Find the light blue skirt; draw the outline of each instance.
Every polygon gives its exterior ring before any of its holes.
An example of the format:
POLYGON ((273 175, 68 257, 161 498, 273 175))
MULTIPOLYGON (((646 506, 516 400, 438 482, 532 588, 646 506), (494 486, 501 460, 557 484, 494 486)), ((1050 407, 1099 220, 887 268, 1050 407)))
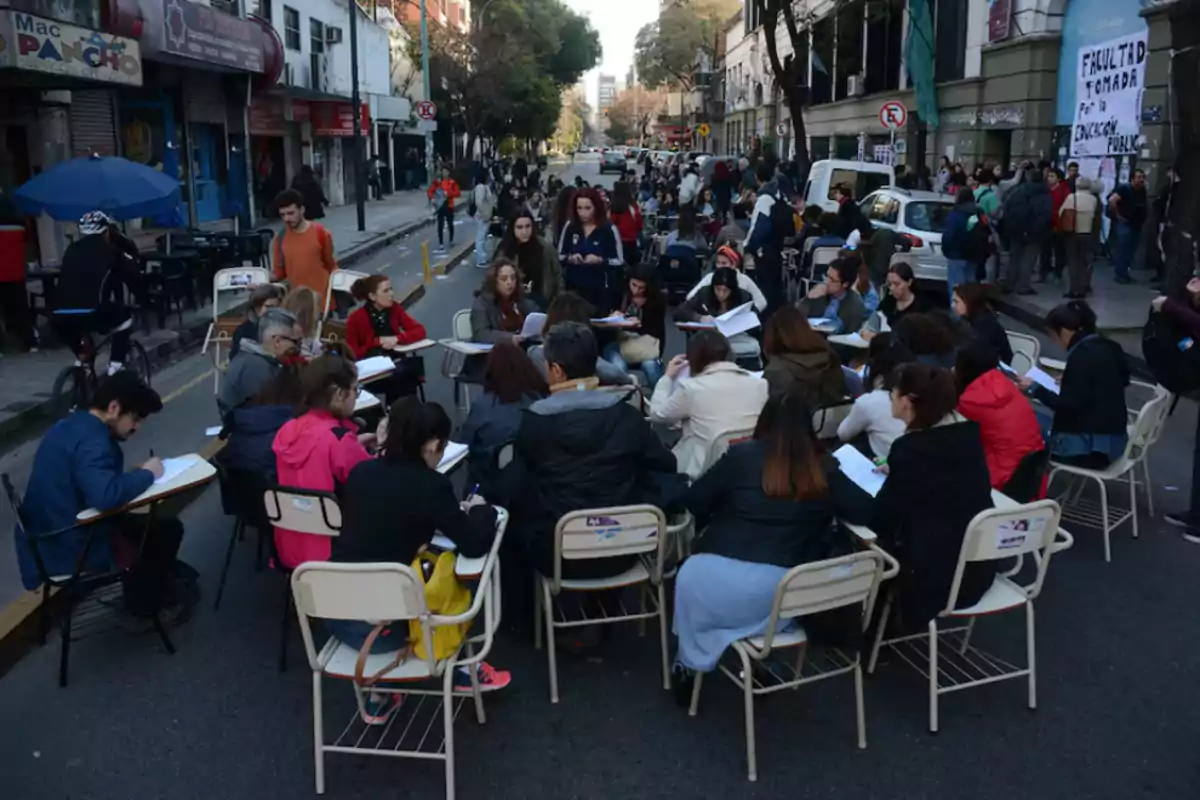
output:
MULTIPOLYGON (((766 630, 777 585, 788 569, 774 565, 746 562, 712 554, 699 554, 689 558, 682 566, 676 580, 675 595, 674 631, 679 641, 677 660, 690 669, 702 672, 713 671, 726 648, 739 639, 763 634, 766 630)), ((778 632, 787 630, 793 625, 789 619, 779 623, 778 632)))

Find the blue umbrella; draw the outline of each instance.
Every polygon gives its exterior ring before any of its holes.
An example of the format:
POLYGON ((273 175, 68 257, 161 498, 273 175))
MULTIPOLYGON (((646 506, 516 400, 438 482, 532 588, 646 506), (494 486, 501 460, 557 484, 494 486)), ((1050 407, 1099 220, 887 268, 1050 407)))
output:
POLYGON ((86 213, 97 210, 103 211, 115 220, 125 220, 165 213, 174 209, 180 201, 180 182, 156 170, 124 158, 92 155, 73 159, 57 164, 24 184, 14 194, 14 200, 24 211, 32 215, 44 213, 57 220, 77 220, 86 213))

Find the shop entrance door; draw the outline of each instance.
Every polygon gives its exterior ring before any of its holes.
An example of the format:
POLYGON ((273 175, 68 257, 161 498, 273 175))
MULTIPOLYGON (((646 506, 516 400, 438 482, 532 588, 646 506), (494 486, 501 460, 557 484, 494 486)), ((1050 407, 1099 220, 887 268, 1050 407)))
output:
POLYGON ((204 124, 194 124, 192 134, 193 155, 196 215, 198 222, 210 222, 222 218, 219 176, 220 158, 222 151, 218 150, 220 140, 218 131, 215 126, 204 124))

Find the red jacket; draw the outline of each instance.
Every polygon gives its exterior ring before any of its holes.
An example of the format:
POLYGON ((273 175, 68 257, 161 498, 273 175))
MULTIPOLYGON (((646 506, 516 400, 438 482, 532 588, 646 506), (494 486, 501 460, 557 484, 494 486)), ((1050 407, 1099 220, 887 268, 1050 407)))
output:
MULTIPOLYGON (((358 360, 366 358, 371 350, 380 346, 380 338, 374 331, 365 305, 351 313, 347 321, 346 341, 358 360)), ((428 335, 423 325, 409 316, 399 303, 394 303, 390 308, 390 319, 393 335, 397 336, 400 344, 411 344, 425 339, 428 335)))
POLYGON ((1058 183, 1050 192, 1052 199, 1052 226, 1054 230, 1059 230, 1061 223, 1060 212, 1065 202, 1071 191, 1069 184, 1064 180, 1058 183))
POLYGON ((967 386, 959 400, 958 412, 979 425, 992 487, 999 489, 1007 483, 1025 455, 1046 448, 1031 404, 1012 381, 998 369, 993 369, 979 377, 967 386))
POLYGON ((439 188, 445 192, 447 205, 448 210, 454 210, 455 206, 455 199, 461 196, 461 189, 455 180, 451 179, 439 179, 432 182, 427 192, 427 196, 431 201, 439 188))
POLYGON ((619 237, 623 244, 636 242, 643 226, 642 214, 636 203, 631 203, 628 212, 621 214, 611 213, 611 220, 618 232, 619 237))

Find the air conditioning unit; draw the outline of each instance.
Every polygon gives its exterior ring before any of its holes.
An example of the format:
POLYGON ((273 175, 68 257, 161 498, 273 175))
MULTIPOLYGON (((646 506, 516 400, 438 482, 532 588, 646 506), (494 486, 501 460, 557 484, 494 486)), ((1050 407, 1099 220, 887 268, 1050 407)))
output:
POLYGON ((860 97, 864 95, 865 91, 863 83, 863 77, 860 75, 849 75, 847 79, 847 91, 849 96, 856 97, 860 97))
POLYGON ((343 31, 340 27, 326 26, 325 31, 325 42, 328 44, 339 44, 343 42, 343 31))

